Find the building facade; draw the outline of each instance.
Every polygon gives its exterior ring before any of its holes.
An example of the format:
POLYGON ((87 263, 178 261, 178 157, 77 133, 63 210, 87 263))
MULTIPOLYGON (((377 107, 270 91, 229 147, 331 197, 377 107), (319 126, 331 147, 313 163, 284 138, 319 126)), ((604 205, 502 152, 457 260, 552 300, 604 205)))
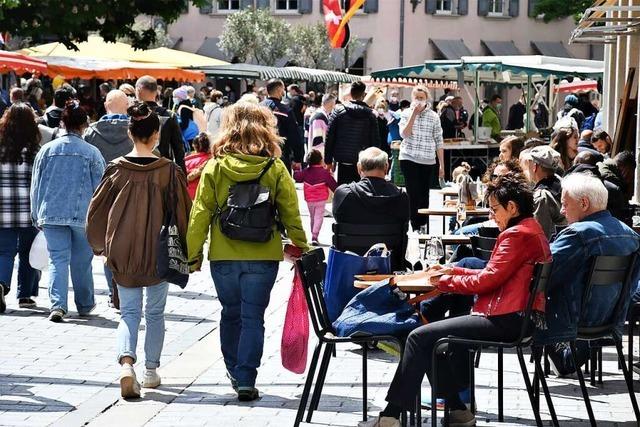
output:
MULTIPOLYGON (((571 18, 546 23, 532 14, 536 0, 367 0, 362 8, 349 23, 351 31, 361 42, 355 52, 350 52, 348 63, 351 73, 368 74, 374 70, 419 64, 428 59, 456 59, 461 56, 472 55, 545 54, 551 56, 564 56, 599 59, 588 45, 566 45, 575 24, 571 18)), ((169 35, 177 42, 176 47, 183 50, 229 60, 216 46, 228 15, 248 7, 269 8, 272 13, 293 25, 323 22, 322 0, 212 0, 208 6, 199 9, 190 3, 180 18, 169 27, 169 35)), ((336 69, 344 69, 344 58, 336 51, 336 69)))

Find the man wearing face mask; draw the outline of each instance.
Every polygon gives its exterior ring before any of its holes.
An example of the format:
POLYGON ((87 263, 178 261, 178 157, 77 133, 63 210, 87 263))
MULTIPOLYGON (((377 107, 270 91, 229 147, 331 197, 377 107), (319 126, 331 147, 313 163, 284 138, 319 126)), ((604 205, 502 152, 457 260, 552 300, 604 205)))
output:
POLYGON ((298 130, 297 123, 290 108, 282 103, 282 100, 285 95, 285 85, 280 79, 272 79, 267 84, 267 89, 268 97, 260 104, 269 108, 274 114, 277 120, 278 130, 279 135, 285 139, 282 151, 282 159, 290 173, 292 169, 299 169, 304 157, 304 148, 302 138, 298 130))
POLYGON ((224 89, 223 96, 228 97, 226 98, 230 101, 228 102, 234 103, 237 99, 235 92, 234 92, 230 86, 230 85, 227 84, 224 89))
POLYGON ((419 230, 422 225, 426 224, 427 217, 418 213, 418 209, 429 207, 429 190, 431 182, 437 177, 444 177, 444 162, 443 133, 440 118, 431 108, 429 101, 430 96, 427 88, 423 86, 416 86, 412 91, 413 102, 410 108, 402 112, 399 126, 402 139, 399 157, 401 169, 405 179, 406 189, 409 196, 411 211, 411 222, 413 230, 419 230))
POLYGON ((502 106, 502 97, 496 94, 491 97, 490 102, 486 109, 484 111, 482 117, 482 127, 491 127, 491 136, 494 140, 499 141, 500 139, 500 134, 502 129, 500 119, 500 113, 502 106))
POLYGON ((390 96, 388 103, 389 111, 395 112, 396 111, 400 109, 400 105, 399 94, 397 90, 392 90, 390 96))

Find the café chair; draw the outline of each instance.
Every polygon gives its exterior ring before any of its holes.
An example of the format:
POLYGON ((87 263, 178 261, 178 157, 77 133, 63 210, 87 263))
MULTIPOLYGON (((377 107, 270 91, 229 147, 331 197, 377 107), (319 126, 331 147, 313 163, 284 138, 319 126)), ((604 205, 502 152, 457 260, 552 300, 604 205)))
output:
POLYGON ((629 309, 628 330, 628 369, 632 378, 634 371, 633 361, 634 345, 634 337, 636 330, 636 325, 640 319, 640 302, 632 302, 632 303, 629 309))
MULTIPOLYGON (((589 279, 586 285, 582 299, 582 313, 587 312, 589 300, 595 287, 602 286, 614 287, 622 284, 618 300, 617 300, 608 323, 598 326, 590 326, 578 325, 577 339, 570 343, 570 351, 576 367, 576 371, 587 410, 590 422, 593 427, 597 425, 591 405, 582 370, 578 365, 575 354, 577 340, 591 342, 609 338, 613 340, 615 344, 620 367, 623 373, 637 422, 640 423, 640 412, 634 391, 631 370, 627 369, 622 346, 622 336, 616 329, 617 317, 626 304, 629 296, 634 267, 638 256, 634 254, 627 256, 596 256, 592 263, 589 279)), ((592 375, 596 367, 593 363, 593 351, 592 354, 592 375)))
POLYGON ((332 227, 333 233, 333 238, 332 243, 334 248, 341 251, 350 251, 362 256, 374 245, 380 243, 384 243, 391 252, 391 267, 392 271, 405 270, 405 262, 404 258, 407 245, 407 240, 408 224, 364 224, 334 223, 332 227))
MULTIPOLYGON (((500 422, 504 421, 503 410, 503 362, 502 353, 504 349, 515 349, 517 354, 524 381, 534 414, 537 426, 542 426, 541 417, 537 409, 539 400, 534 389, 534 383, 541 382, 554 427, 559 425, 541 365, 541 353, 533 350, 535 370, 533 383, 529 377, 523 353, 524 348, 531 347, 533 342, 532 320, 533 305, 537 295, 545 293, 546 286, 552 269, 552 263, 536 263, 534 273, 529 288, 530 292, 524 316, 524 322, 519 336, 514 342, 505 342, 477 340, 451 336, 439 339, 433 349, 432 376, 431 390, 432 394, 432 402, 436 401, 437 395, 438 373, 438 361, 441 354, 446 353, 448 346, 457 345, 470 348, 469 369, 471 400, 471 410, 475 412, 475 394, 473 353, 479 349, 486 348, 496 348, 498 352, 498 417, 500 422)), ((432 427, 437 427, 437 405, 433 405, 431 419, 432 427)), ((445 407, 445 418, 448 413, 445 407)), ((448 420, 445 419, 445 426, 448 420)))
POLYGON ((485 237, 478 235, 474 235, 469 237, 470 239, 473 256, 481 259, 487 261, 490 259, 492 252, 498 238, 485 237))
POLYGON ((399 346, 402 358, 403 344, 398 337, 387 335, 362 335, 346 337, 338 337, 329 319, 323 294, 323 284, 325 276, 326 267, 324 251, 319 248, 306 253, 295 263, 299 271, 313 329, 318 341, 312 357, 296 417, 294 427, 299 426, 303 419, 305 411, 307 412, 306 422, 311 423, 313 413, 318 407, 330 360, 337 344, 356 344, 361 346, 362 352, 362 382, 363 404, 363 420, 367 421, 367 358, 368 346, 381 341, 391 341, 399 346), (318 366, 319 368, 311 400, 307 409, 311 389, 318 366), (320 359, 320 355, 324 346, 324 351, 320 359))

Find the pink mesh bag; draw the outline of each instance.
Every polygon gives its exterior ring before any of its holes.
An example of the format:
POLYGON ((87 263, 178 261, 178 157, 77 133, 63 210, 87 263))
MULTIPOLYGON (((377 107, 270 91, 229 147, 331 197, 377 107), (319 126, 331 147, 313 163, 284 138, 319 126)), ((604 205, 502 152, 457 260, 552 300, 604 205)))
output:
POLYGON ((309 332, 309 326, 308 309, 301 279, 298 269, 296 266, 293 282, 292 289, 288 303, 283 330, 281 345, 281 356, 283 367, 295 373, 300 374, 304 373, 306 369, 309 332))

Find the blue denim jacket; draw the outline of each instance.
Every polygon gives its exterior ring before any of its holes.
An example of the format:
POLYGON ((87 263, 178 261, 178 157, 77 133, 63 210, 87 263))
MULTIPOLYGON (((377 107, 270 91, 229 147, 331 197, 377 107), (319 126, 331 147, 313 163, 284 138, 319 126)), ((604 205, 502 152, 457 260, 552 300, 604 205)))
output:
MULTIPOLYGON (((640 244, 640 236, 605 210, 593 214, 578 222, 572 224, 560 232, 550 246, 554 263, 547 289, 546 314, 547 329, 538 331, 535 338, 538 343, 545 344, 572 340, 576 338, 578 322, 583 326, 596 326, 605 324, 610 320, 621 289, 621 284, 609 287, 601 286, 594 287, 586 302, 585 312, 581 312, 583 293, 593 257, 599 255, 621 256, 639 252, 640 244)), ((632 278, 632 284, 627 300, 630 301, 640 277, 640 262, 636 262, 632 278)), ((616 315, 618 328, 621 332, 628 306, 616 315)))
POLYGON ((31 216, 36 226, 48 225, 85 226, 88 207, 93 194, 101 179, 105 169, 105 162, 98 149, 87 143, 78 134, 68 133, 44 145, 35 158, 31 188, 31 216))

